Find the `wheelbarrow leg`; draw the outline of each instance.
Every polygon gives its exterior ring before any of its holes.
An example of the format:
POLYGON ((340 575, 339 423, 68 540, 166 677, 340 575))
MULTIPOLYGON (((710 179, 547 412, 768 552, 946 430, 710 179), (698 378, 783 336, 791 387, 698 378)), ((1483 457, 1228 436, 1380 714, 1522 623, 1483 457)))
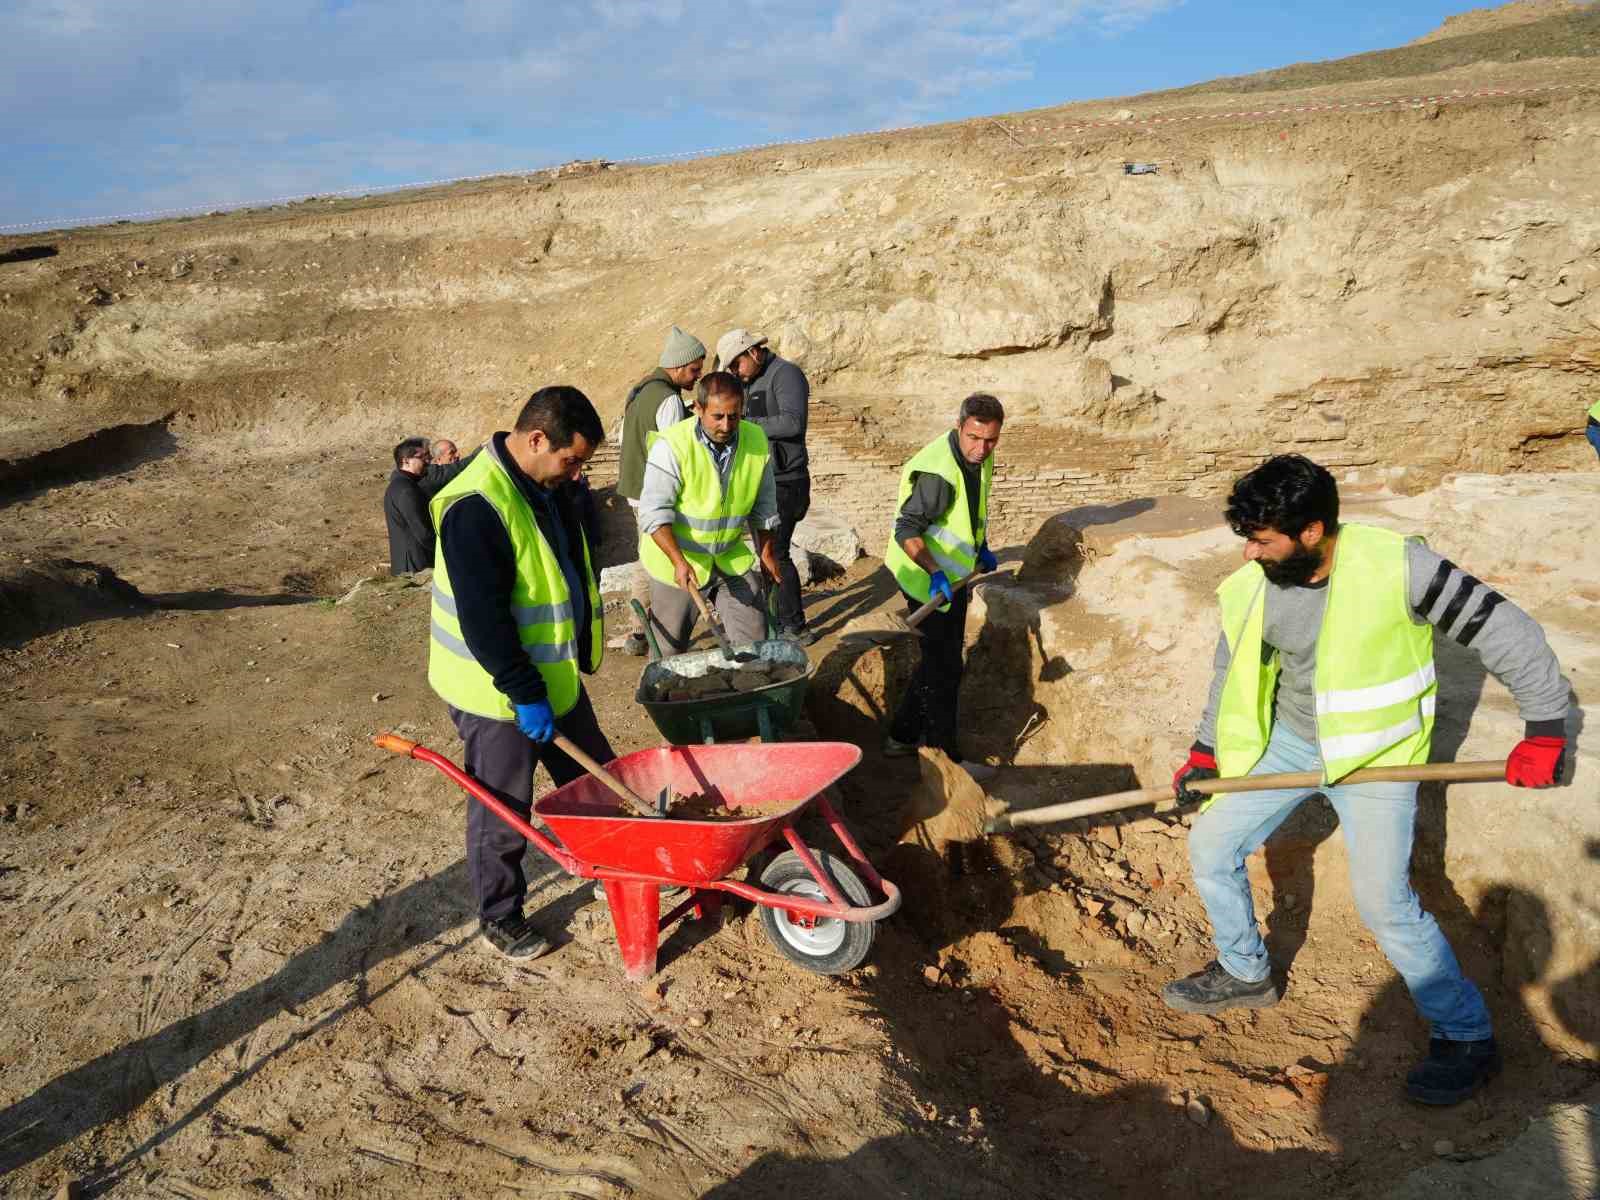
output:
POLYGON ((659 884, 606 880, 604 885, 626 977, 633 982, 642 982, 655 973, 659 934, 659 884))

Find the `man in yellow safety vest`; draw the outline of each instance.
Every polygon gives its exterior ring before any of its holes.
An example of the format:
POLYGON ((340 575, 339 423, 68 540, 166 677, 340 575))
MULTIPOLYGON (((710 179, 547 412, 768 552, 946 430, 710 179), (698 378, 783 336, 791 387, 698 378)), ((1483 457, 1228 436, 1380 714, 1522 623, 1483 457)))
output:
MULTIPOLYGON (((601 764, 616 757, 598 723, 580 677, 598 670, 603 652, 602 612, 582 468, 604 437, 601 421, 589 400, 575 387, 540 388, 523 407, 512 431, 496 433, 466 468, 434 497, 429 508, 439 537, 434 569, 428 677, 465 742, 465 768, 524 818, 530 814, 534 771, 541 762, 556 786, 582 775, 580 766, 550 742, 558 731, 601 764)), ((548 950, 549 943, 521 912, 527 886, 521 863, 527 842, 479 803, 468 798, 467 864, 479 907, 481 936, 490 946, 510 958, 531 958, 548 950)))
POLYGON ((919 625, 920 659, 906 693, 894 716, 882 749, 889 757, 915 754, 920 742, 941 750, 980 783, 996 775, 996 768, 962 757, 958 736, 958 701, 964 669, 964 640, 970 590, 956 585, 972 573, 993 571, 997 561, 987 545, 988 509, 994 467, 993 457, 1004 422, 1004 408, 994 396, 977 392, 963 400, 955 428, 939 435, 902 468, 896 522, 883 558, 911 608, 918 608, 935 598, 944 602, 919 625))
POLYGON ((1550 787, 1562 777, 1569 688, 1538 624, 1497 592, 1428 549, 1423 540, 1365 524, 1340 523, 1337 485, 1329 471, 1297 454, 1269 459, 1237 481, 1227 501, 1226 520, 1244 542, 1245 563, 1218 588, 1222 625, 1210 694, 1197 741, 1173 781, 1180 799, 1200 800, 1187 785, 1201 777, 1320 771, 1324 786, 1223 795, 1204 809, 1190 828, 1189 849, 1196 885, 1211 920, 1217 955, 1202 971, 1167 984, 1162 999, 1181 1012, 1205 1014, 1277 1004, 1281 992, 1256 922, 1245 862, 1308 796, 1320 790, 1336 810, 1348 851, 1352 889, 1359 912, 1432 1028, 1428 1055, 1407 1078, 1407 1093, 1418 1102, 1441 1105, 1463 1101, 1501 1068, 1488 1012, 1478 989, 1465 978, 1435 919, 1423 910, 1409 882, 1417 783, 1340 783, 1355 769, 1420 764, 1429 760, 1437 688, 1433 652, 1435 630, 1470 648, 1515 696, 1527 733, 1508 758, 1506 780, 1515 786, 1550 787))
POLYGON ((640 560, 650 578, 650 618, 674 654, 687 651, 699 612, 691 592, 698 587, 715 607, 733 644, 750 643, 766 636, 766 589, 760 576, 763 569, 770 581, 779 578, 771 536, 779 521, 775 479, 766 437, 759 426, 744 420, 744 386, 734 374, 717 370, 699 380, 692 416, 651 437, 638 509, 640 560), (756 544, 754 553, 744 538, 749 526, 756 544))

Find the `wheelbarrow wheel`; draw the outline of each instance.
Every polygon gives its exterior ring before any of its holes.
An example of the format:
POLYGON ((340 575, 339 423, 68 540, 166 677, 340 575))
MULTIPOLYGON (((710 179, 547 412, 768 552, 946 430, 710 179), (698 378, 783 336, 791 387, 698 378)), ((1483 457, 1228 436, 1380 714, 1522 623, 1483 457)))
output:
MULTIPOLYGON (((789 960, 808 970, 825 975, 838 975, 854 969, 867 957, 875 936, 876 922, 851 922, 827 918, 807 922, 783 910, 762 905, 758 911, 765 934, 789 960)), ((827 895, 792 849, 776 856, 761 873, 760 883, 770 890, 826 903, 827 895)), ((867 906, 873 903, 867 887, 850 866, 828 852, 812 849, 813 856, 844 896, 855 905, 867 906)))

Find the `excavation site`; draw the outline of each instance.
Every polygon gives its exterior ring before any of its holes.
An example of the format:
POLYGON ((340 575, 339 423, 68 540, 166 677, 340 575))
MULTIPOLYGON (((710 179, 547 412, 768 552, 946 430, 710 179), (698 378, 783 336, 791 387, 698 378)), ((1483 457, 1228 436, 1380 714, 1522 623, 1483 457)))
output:
MULTIPOLYGON (((1600 1196, 1600 437, 1600 8, 1520 0, 1396 49, 1164 92, 658 165, 592 163, 420 189, 0 237, 0 1197, 442 1196, 678 1200, 799 1196, 1563 1200, 1600 1196), (503 822, 452 717, 481 675, 462 568, 396 574, 384 509, 402 438, 452 439, 472 462, 431 503, 435 526, 466 504, 515 505, 526 448, 560 444, 516 424, 531 395, 558 384, 582 389, 606 433, 581 470, 600 633, 572 632, 604 660, 577 678, 615 759, 534 776, 522 912, 546 945, 510 958, 482 936, 467 821, 503 822), (1194 860, 1252 793, 1175 796, 1173 778, 1237 777, 1249 700, 1225 691, 1215 743, 1195 749, 1219 648, 1256 645, 1221 618, 1254 546, 1223 519, 1235 483, 1280 455, 1302 455, 1338 484, 1339 520, 1315 528, 1354 584, 1325 590, 1313 757, 1375 735, 1354 711, 1386 681, 1354 624, 1379 621, 1419 652, 1420 779, 1377 895, 1372 800, 1303 802, 1231 876, 1241 947, 1259 931, 1271 980, 1246 981, 1214 937, 1221 888, 1194 860), (629 396, 677 327, 713 358, 730 330, 805 373, 811 509, 792 534, 808 632, 739 638, 727 576, 685 651, 625 652, 636 597, 675 585, 625 487, 629 396), (947 447, 950 479, 985 473, 986 532, 935 575, 902 542, 912 459, 947 447), (1453 1005, 1488 1010, 1496 1058, 1446 1104, 1407 1092, 1419 1062, 1489 1036, 1428 1017, 1420 977, 1463 979, 1453 1005), (948 706, 961 758, 901 730, 943 636, 965 666, 948 706), (1445 957, 1404 976, 1394 930, 1409 880, 1445 957), (1249 1003, 1189 1012, 1166 989, 1213 963, 1249 1003), (971 427, 999 430, 986 465, 962 457, 971 427), (1447 561, 1423 602, 1414 564, 1421 552, 1447 561)), ((649 434, 649 451, 720 453, 700 419, 731 393, 685 388, 686 424, 649 434)), ((524 646, 577 601, 554 566, 546 591, 512 596, 524 646)), ((686 468, 670 529, 708 539, 739 523, 682 515, 716 469, 686 468)), ((537 515, 497 533, 557 559, 537 515)), ((526 732, 524 703, 502 687, 496 722, 526 732)), ((1262 672, 1282 663, 1266 609, 1262 672)), ((1363 765, 1397 763, 1392 736, 1363 765)))

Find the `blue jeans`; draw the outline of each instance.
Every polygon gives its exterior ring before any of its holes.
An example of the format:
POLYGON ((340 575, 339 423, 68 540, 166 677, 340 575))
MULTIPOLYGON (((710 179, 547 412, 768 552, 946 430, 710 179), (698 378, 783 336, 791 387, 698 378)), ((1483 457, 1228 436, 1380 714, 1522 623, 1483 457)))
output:
MULTIPOLYGON (((1337 813, 1347 849, 1352 890, 1361 917, 1404 980, 1419 1011, 1431 1024, 1433 1037, 1465 1042, 1491 1036, 1491 1022, 1480 992, 1462 974, 1457 959, 1434 918, 1423 910, 1409 880, 1417 791, 1416 783, 1371 783, 1320 788, 1337 813)), ((1245 862, 1313 791, 1288 789, 1223 795, 1195 820, 1188 843, 1196 886, 1208 912, 1221 965, 1236 978, 1253 983, 1267 978, 1272 968, 1256 920, 1245 862)), ((1317 771, 1322 767, 1318 749, 1280 723, 1275 726, 1267 750, 1250 774, 1317 771)))
POLYGON ((1600 453, 1600 424, 1592 423, 1586 423, 1585 431, 1587 439, 1599 455, 1600 453))

